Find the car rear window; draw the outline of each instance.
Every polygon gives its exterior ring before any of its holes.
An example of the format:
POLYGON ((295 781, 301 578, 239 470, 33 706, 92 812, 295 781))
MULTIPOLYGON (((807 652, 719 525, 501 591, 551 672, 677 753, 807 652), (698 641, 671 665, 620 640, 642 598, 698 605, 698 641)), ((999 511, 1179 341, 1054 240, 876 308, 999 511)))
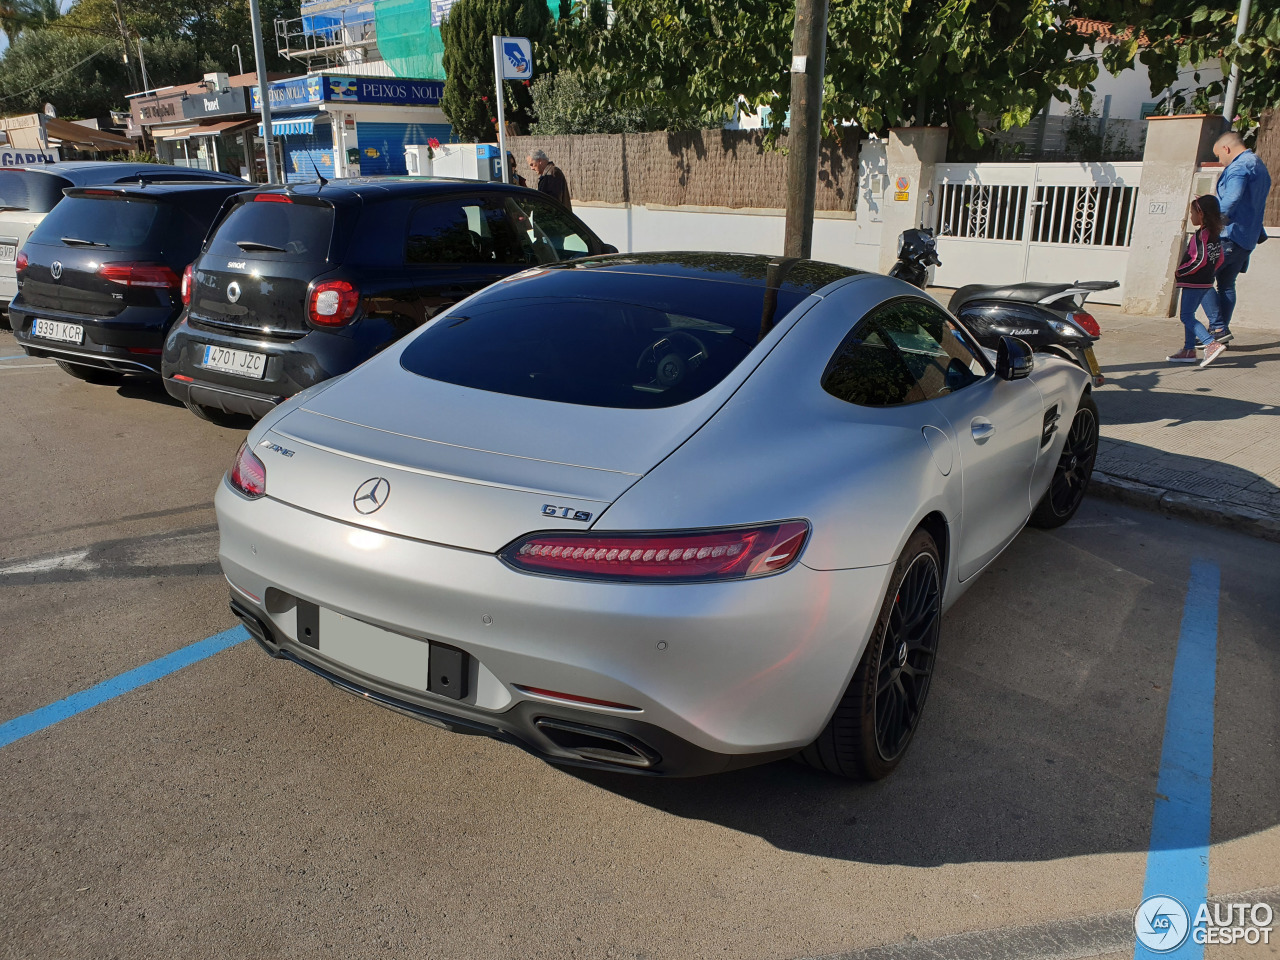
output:
POLYGON ((234 208, 216 229, 207 252, 215 256, 236 259, 250 256, 256 259, 277 260, 322 261, 327 258, 333 229, 334 213, 332 205, 315 203, 248 201, 234 208))
POLYGON ((49 213, 63 198, 62 190, 73 184, 61 177, 38 172, 8 170, 0 172, 0 208, 38 213, 49 213))
MULTIPOLYGON (((592 278, 619 287, 637 287, 634 298, 582 296, 510 297, 500 293, 488 301, 470 301, 463 311, 438 320, 418 335, 402 354, 401 365, 410 372, 436 380, 496 393, 591 406, 640 409, 669 407, 692 400, 719 384, 754 348, 760 339, 762 312, 768 309, 763 286, 647 277, 652 296, 643 296, 645 284, 616 276, 592 278)), ((777 316, 787 313, 799 298, 780 293, 777 316)))
POLYGON ((160 246, 171 216, 169 205, 149 200, 73 196, 67 198, 48 214, 32 234, 31 240, 36 243, 80 246, 75 241, 116 250, 133 250, 160 246))

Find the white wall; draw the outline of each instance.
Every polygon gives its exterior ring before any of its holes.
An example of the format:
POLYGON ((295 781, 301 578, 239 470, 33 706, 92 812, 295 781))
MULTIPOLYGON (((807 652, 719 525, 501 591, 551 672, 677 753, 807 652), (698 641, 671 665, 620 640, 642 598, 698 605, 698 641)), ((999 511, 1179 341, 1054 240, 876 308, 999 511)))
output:
MULTIPOLYGON (((674 208, 603 204, 578 201, 573 204, 573 211, 605 242, 613 244, 622 252, 638 252, 672 250, 718 251, 781 255, 783 248, 785 217, 783 211, 736 212, 718 208, 674 208)), ((847 214, 837 216, 819 212, 814 223, 813 259, 874 270, 874 258, 868 263, 856 262, 865 259, 855 249, 856 221, 847 214)), ((872 258, 878 257, 878 246, 870 249, 872 258)))
POLYGON ((1232 328, 1254 328, 1280 332, 1280 313, 1276 309, 1276 304, 1280 303, 1280 229, 1268 228, 1268 242, 1258 246, 1251 255, 1248 271, 1239 276, 1237 282, 1237 303, 1232 321, 1232 328))
MULTIPOLYGON (((1099 58, 1099 73, 1094 85, 1093 109, 1101 118, 1105 96, 1112 96, 1109 112, 1110 119, 1140 119, 1143 104, 1160 100, 1168 90, 1152 95, 1150 88, 1149 70, 1140 61, 1117 77, 1103 69, 1099 58)), ((1169 90, 1180 90, 1189 95, 1197 88, 1222 79, 1221 67, 1215 62, 1198 67, 1200 80, 1194 79, 1198 68, 1186 67, 1179 69, 1178 79, 1169 90)), ((1067 115, 1071 106, 1052 99, 1049 110, 1051 116, 1067 115)))

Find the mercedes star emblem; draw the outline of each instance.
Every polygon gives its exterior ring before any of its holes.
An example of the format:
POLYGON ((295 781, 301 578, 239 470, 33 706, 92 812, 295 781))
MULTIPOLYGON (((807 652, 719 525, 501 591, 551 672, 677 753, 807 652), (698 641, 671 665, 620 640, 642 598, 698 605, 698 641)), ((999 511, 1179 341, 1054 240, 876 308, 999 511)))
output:
POLYGON ((241 288, 238 282, 232 281, 227 288, 227 297, 230 303, 236 303, 241 295, 241 288))
POLYGON ((353 499, 354 508, 360 513, 366 515, 374 513, 384 505, 389 495, 390 485, 387 479, 380 477, 375 477, 365 481, 358 487, 353 499))
POLYGON ((54 280, 58 280, 61 278, 63 271, 63 264, 59 260, 54 260, 50 266, 51 275, 54 280))

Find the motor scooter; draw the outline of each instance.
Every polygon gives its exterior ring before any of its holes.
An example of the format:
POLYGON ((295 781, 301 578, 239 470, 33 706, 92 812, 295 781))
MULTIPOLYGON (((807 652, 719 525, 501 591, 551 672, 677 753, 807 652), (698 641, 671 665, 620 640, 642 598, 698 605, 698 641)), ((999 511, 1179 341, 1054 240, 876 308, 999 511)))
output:
MULTIPOLYGON (((956 289, 947 308, 968 327, 982 346, 996 350, 1002 336, 1014 336, 1026 341, 1035 351, 1055 353, 1072 361, 1089 372, 1096 387, 1105 383, 1092 346, 1102 335, 1097 320, 1083 308, 1089 294, 1117 287, 1119 281, 1078 281, 1070 283, 1022 283, 995 285, 970 284, 956 289)), ((898 260, 888 273, 924 289, 930 265, 941 266, 933 230, 921 227, 905 230, 900 238, 898 260)))

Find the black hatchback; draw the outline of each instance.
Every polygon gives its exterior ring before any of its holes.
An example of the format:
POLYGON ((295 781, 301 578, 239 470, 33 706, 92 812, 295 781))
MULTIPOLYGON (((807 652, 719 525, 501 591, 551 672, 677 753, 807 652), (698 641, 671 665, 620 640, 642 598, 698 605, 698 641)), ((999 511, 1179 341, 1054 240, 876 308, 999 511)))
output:
POLYGON ((616 252, 560 204, 531 190, 496 183, 416 178, 358 178, 247 192, 231 203, 189 272, 187 310, 166 340, 162 368, 166 390, 200 417, 220 421, 242 413, 259 418, 283 400, 316 383, 347 372, 440 312, 489 284, 528 268, 570 258, 616 252))
POLYGON ((132 184, 66 189, 65 198, 45 216, 16 257, 17 293, 8 310, 15 338, 29 356, 53 358, 67 373, 93 383, 115 383, 127 374, 158 376, 163 339, 181 311, 181 278, 226 200, 246 188, 246 183, 204 181, 132 184))

